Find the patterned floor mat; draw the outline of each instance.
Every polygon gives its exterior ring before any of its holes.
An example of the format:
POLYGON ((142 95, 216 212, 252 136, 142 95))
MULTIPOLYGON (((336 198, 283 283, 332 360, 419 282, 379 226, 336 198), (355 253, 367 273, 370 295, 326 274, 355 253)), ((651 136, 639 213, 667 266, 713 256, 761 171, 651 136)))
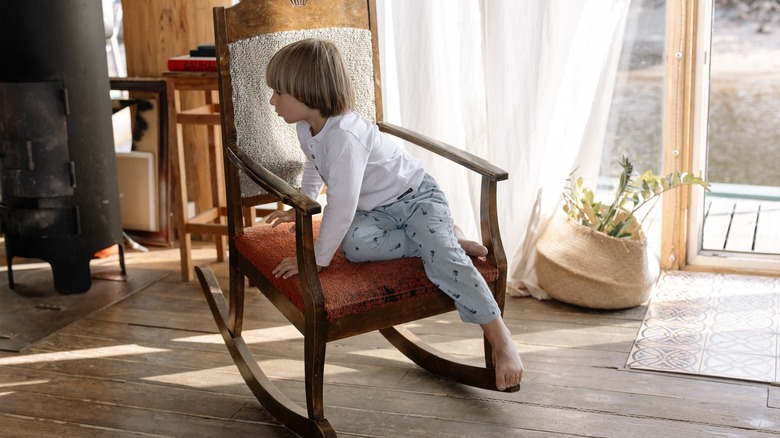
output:
POLYGON ((729 378, 762 382, 780 382, 778 370, 778 350, 780 319, 780 278, 672 271, 663 273, 659 281, 627 363, 630 368, 729 378))

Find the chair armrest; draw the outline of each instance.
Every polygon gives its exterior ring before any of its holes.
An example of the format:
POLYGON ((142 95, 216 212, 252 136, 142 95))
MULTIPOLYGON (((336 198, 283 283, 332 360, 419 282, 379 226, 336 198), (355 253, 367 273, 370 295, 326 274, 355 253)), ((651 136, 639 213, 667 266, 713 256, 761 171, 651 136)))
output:
MULTIPOLYGON (((314 241, 312 221, 312 216, 321 212, 321 205, 298 191, 283 180, 239 150, 235 152, 232 148, 226 148, 227 156, 232 163, 247 174, 252 180, 268 192, 278 197, 284 203, 293 207, 296 211, 295 229, 296 243, 296 256, 298 261, 299 273, 305 308, 305 318, 317 321, 324 321, 326 317, 325 312, 324 297, 319 278, 314 251, 314 241)), ((301 322, 301 327, 307 326, 301 322)))
POLYGON ((482 234, 482 241, 489 251, 487 258, 500 272, 499 288, 493 293, 502 310, 505 291, 507 264, 506 257, 500 235, 497 211, 497 182, 508 179, 508 172, 495 166, 486 160, 450 145, 404 128, 384 122, 377 122, 379 129, 383 132, 414 144, 480 174, 482 178, 480 201, 480 226, 482 234))
POLYGON ((419 146, 461 165, 486 177, 494 181, 502 181, 508 179, 508 173, 502 169, 495 166, 486 160, 477 156, 445 143, 428 137, 408 129, 384 122, 378 122, 377 125, 381 131, 399 138, 419 146))
POLYGON ((291 186, 285 181, 258 163, 241 151, 235 152, 231 149, 227 148, 227 155, 231 162, 246 173, 254 182, 270 193, 278 197, 283 203, 292 207, 303 214, 309 216, 317 214, 321 212, 321 205, 300 192, 291 186))

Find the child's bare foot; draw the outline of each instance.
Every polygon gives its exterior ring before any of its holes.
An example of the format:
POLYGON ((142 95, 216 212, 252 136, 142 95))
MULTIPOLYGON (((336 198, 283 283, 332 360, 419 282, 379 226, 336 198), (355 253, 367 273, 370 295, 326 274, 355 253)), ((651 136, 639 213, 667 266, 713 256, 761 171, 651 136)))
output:
POLYGON ((494 348, 496 359, 496 387, 502 391, 519 384, 522 380, 524 368, 518 352, 514 344, 510 342, 507 344, 508 348, 494 348))
POLYGON ((458 225, 454 225, 453 230, 456 237, 459 243, 464 250, 468 256, 477 257, 485 257, 488 253, 488 249, 483 245, 478 242, 472 240, 468 240, 458 225))
POLYGON ((498 390, 503 391, 520 383, 524 372, 524 368, 518 352, 511 338, 511 334, 504 324, 503 319, 499 317, 490 323, 482 325, 483 330, 494 351, 496 360, 496 386, 498 390))

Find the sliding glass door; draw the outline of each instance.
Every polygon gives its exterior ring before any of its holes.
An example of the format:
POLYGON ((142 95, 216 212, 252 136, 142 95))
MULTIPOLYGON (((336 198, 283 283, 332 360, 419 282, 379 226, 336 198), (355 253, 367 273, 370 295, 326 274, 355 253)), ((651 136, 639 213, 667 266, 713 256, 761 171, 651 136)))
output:
POLYGON ((751 271, 780 272, 780 114, 780 0, 763 1, 737 0, 700 1, 697 13, 694 124, 692 146, 694 169, 703 172, 712 184, 712 192, 705 194, 693 191, 691 201, 687 256, 689 265, 751 271))

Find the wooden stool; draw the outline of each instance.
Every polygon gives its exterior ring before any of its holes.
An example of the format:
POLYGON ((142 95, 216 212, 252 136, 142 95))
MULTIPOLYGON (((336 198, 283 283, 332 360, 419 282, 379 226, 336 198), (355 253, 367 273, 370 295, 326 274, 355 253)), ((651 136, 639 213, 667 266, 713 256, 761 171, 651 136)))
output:
POLYGON ((183 281, 191 281, 193 277, 192 251, 191 235, 214 235, 216 240, 217 262, 224 261, 227 235, 225 189, 219 107, 216 96, 218 81, 217 73, 211 72, 166 72, 162 75, 168 79, 168 95, 172 97, 169 110, 171 129, 175 128, 177 142, 170 148, 171 164, 172 189, 174 201, 174 219, 181 255, 181 273, 183 281), (207 190, 206 184, 210 185, 211 197, 211 205, 201 211, 197 211, 199 207, 196 202, 196 214, 190 217, 187 178, 187 167, 198 159, 185 144, 183 133, 183 125, 205 125, 207 130, 208 165, 198 167, 197 181, 204 181, 197 188, 207 190), (202 92, 205 98, 205 104, 189 108, 183 108, 181 91, 202 92))

